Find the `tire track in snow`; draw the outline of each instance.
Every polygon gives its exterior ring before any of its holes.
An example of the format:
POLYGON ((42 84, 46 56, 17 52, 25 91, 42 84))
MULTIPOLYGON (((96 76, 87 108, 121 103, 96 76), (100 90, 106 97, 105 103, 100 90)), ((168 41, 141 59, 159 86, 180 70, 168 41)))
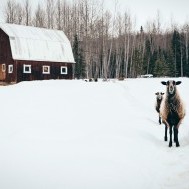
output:
MULTIPOLYGON (((144 119, 149 121, 149 123, 157 125, 158 121, 157 123, 156 117, 158 120, 158 115, 155 110, 155 98, 151 100, 154 100, 154 104, 151 104, 151 106, 147 106, 149 105, 147 101, 146 103, 146 100, 144 100, 140 97, 142 96, 133 95, 132 89, 130 89, 129 82, 127 86, 127 83, 123 81, 120 82, 114 81, 115 84, 123 89, 123 95, 122 93, 123 98, 128 105, 129 103, 129 107, 132 108, 133 112, 141 112, 141 115, 137 115, 140 116, 140 119, 144 119), (140 98, 141 98, 141 100, 139 100, 140 98)), ((153 94, 152 96, 154 97, 153 94)), ((152 99, 147 99, 150 100, 152 99)))

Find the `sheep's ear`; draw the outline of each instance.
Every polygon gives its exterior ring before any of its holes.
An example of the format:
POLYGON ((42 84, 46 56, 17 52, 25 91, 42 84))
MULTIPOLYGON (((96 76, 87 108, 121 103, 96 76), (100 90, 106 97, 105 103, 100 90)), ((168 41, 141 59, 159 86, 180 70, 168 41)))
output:
POLYGON ((160 82, 164 85, 166 85, 168 83, 164 81, 160 82))
POLYGON ((176 84, 176 85, 180 85, 182 82, 181 81, 177 81, 176 84))
POLYGON ((162 95, 164 95, 163 91, 161 94, 162 95))
POLYGON ((157 91, 155 94, 156 95, 158 95, 157 91))

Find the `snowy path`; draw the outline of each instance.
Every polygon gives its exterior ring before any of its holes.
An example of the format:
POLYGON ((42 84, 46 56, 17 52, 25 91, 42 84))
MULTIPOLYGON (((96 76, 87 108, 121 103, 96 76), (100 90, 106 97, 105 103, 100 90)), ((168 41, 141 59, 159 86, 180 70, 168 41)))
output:
MULTIPOLYGON (((81 81, 59 81, 25 82, 16 85, 5 87, 1 87, 0 101, 1 107, 0 146, 0 188, 5 189, 31 189, 36 188, 55 189, 102 189, 123 189, 127 188, 132 189, 189 189, 189 118, 187 114, 179 132, 181 148, 174 147, 168 149, 168 142, 163 142, 164 134, 164 126, 158 124, 158 116, 154 109, 155 96, 154 92, 165 89, 160 83, 161 79, 129 79, 125 81, 116 81, 92 83, 88 83, 81 81)), ((181 95, 186 103, 186 109, 189 105, 187 91, 189 87, 189 79, 182 79, 183 83, 179 88, 181 95)))

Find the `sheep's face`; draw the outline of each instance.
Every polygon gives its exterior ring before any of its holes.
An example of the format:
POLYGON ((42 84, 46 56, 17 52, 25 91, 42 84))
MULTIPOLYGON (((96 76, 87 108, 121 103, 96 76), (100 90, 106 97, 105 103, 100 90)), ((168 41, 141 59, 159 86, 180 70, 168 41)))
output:
POLYGON ((155 95, 156 95, 158 100, 162 100, 164 93, 162 92, 156 92, 155 95))
POLYGON ((182 84, 181 83, 181 81, 177 81, 177 82, 173 80, 168 80, 167 82, 163 81, 161 82, 162 84, 167 86, 167 90, 168 94, 173 95, 175 94, 176 90, 176 85, 182 84))

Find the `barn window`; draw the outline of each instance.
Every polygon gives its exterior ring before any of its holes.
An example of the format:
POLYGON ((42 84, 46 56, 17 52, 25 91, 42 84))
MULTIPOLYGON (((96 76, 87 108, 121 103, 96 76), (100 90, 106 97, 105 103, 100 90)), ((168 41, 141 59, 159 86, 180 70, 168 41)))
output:
POLYGON ((2 72, 5 72, 6 70, 6 65, 4 64, 2 64, 2 72))
POLYGON ((50 66, 43 66, 43 74, 50 74, 50 66))
POLYGON ((67 72, 67 67, 65 66, 61 66, 61 74, 67 74, 68 70, 67 72))
POLYGON ((31 65, 25 65, 24 63, 23 68, 23 73, 31 73, 31 65))
POLYGON ((8 73, 13 73, 13 65, 8 65, 8 73))

